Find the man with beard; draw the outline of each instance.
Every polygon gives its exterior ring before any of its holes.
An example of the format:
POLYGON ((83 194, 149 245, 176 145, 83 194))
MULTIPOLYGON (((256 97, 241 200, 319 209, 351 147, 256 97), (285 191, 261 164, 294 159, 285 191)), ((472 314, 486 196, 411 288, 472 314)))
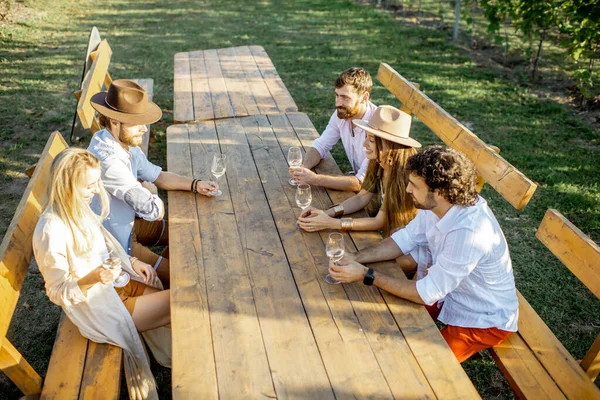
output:
POLYGON ((419 211, 416 217, 405 227, 374 246, 344 258, 336 265, 330 262, 329 269, 333 279, 346 283, 362 280, 365 285, 374 285, 395 295, 419 304, 425 304, 432 317, 446 325, 440 332, 460 363, 481 350, 500 343, 517 330, 518 304, 511 261, 506 240, 496 219, 484 199, 477 194, 475 167, 464 155, 454 150, 440 146, 429 146, 411 157, 406 165, 410 173, 407 189, 419 211), (360 264, 394 259, 411 252, 420 245, 425 251, 417 256, 418 277, 416 281, 391 277, 360 264))
POLYGON ((362 129, 353 126, 352 120, 369 120, 377 107, 369 100, 372 87, 372 81, 369 72, 362 68, 353 67, 343 72, 335 81, 336 110, 331 117, 325 130, 306 152, 303 163, 301 168, 290 169, 290 173, 296 182, 346 191, 359 191, 368 166, 368 162, 363 145, 366 134, 362 129), (332 176, 315 174, 311 169, 319 163, 341 138, 348 159, 353 170, 353 176, 332 176))
MULTIPOLYGON (((165 171, 148 161, 145 155, 139 147, 147 130, 146 125, 158 121, 163 113, 156 104, 149 101, 145 90, 135 82, 127 80, 114 80, 106 92, 96 93, 91 100, 91 105, 99 114, 99 122, 103 129, 95 133, 87 149, 101 161, 102 171, 101 179, 110 196, 110 214, 103 222, 104 226, 117 240, 129 255, 153 266, 165 287, 169 287, 169 259, 156 254, 144 246, 151 245, 168 245, 168 226, 164 216, 165 211, 163 203, 156 193, 153 183, 160 188, 166 190, 183 190, 208 196, 219 188, 216 183, 189 178, 165 171)), ((99 205, 96 198, 91 207, 100 215, 99 205)))

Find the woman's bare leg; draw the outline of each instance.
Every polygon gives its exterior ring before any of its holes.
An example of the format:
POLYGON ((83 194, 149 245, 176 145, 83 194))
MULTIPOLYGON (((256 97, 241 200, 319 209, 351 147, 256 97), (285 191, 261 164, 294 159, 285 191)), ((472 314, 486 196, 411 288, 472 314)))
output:
POLYGON ((170 290, 166 290, 160 291, 151 287, 146 287, 142 296, 137 297, 132 316, 135 325, 138 331, 146 331, 170 324, 170 290))

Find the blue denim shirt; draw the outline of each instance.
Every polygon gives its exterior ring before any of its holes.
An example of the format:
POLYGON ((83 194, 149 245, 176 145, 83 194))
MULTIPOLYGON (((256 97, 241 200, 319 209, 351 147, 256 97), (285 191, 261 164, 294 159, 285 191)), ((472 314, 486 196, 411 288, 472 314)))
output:
MULTIPOLYGON (((157 179, 162 169, 148 161, 145 154, 137 147, 129 147, 129 151, 125 150, 105 128, 95 133, 91 140, 88 150, 100 160, 102 168, 102 182, 110 197, 110 214, 103 222, 104 226, 117 240, 130 255, 131 253, 131 238, 133 226, 136 215, 150 221, 156 220, 163 211, 164 205, 160 198, 143 187, 138 180, 153 182, 157 179)), ((95 196, 92 205, 92 209, 99 214, 100 210, 99 197, 95 196)))

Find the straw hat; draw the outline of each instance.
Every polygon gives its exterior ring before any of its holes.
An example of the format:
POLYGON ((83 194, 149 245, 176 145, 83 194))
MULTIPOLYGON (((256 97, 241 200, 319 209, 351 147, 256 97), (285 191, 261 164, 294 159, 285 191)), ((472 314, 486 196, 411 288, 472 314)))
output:
POLYGON ((143 87, 133 81, 127 80, 114 80, 106 92, 100 92, 94 95, 90 100, 93 108, 101 114, 107 117, 123 123, 138 125, 147 125, 158 121, 162 116, 162 112, 156 104, 148 100, 147 94, 143 87))
POLYGON ((382 138, 389 141, 401 144, 405 146, 418 148, 422 145, 417 141, 409 137, 411 123, 412 119, 410 115, 394 107, 387 105, 377 107, 369 121, 359 120, 353 120, 352 122, 355 126, 382 138))

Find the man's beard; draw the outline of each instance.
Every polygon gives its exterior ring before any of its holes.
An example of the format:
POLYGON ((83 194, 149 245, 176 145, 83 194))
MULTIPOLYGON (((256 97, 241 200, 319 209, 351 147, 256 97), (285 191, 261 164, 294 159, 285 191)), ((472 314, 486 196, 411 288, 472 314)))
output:
POLYGON ((349 119, 353 117, 359 112, 360 107, 360 103, 361 102, 357 101, 352 109, 349 109, 345 107, 339 107, 335 110, 337 110, 337 117, 340 119, 349 119))
POLYGON ((141 141, 142 137, 136 135, 132 135, 122 131, 120 132, 119 133, 119 140, 123 143, 129 146, 138 147, 141 143, 141 141))
POLYGON ((418 209, 429 210, 431 210, 437 206, 437 202, 434 200, 433 196, 433 192, 429 192, 426 198, 424 203, 419 203, 411 193, 411 195, 413 202, 414 207, 418 209))

